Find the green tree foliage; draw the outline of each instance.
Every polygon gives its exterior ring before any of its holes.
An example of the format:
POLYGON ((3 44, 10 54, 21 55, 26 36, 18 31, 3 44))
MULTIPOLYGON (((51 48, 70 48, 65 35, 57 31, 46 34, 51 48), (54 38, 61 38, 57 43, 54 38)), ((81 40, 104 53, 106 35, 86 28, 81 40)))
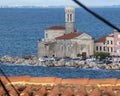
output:
POLYGON ((100 56, 100 59, 105 59, 105 58, 110 56, 110 53, 104 52, 96 52, 95 55, 98 59, 100 56))

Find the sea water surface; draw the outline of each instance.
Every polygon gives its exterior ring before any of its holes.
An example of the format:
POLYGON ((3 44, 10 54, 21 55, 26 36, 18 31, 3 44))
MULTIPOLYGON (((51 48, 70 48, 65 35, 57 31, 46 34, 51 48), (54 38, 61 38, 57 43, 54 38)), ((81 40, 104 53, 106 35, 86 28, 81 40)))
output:
MULTIPOLYGON (((37 77, 42 76, 42 77, 46 76, 44 77, 49 76, 53 76, 61 78, 89 78, 94 79, 109 78, 119 78, 120 80, 120 72, 119 70, 113 71, 114 70, 109 70, 93 69, 95 68, 91 69, 86 69, 74 68, 66 67, 68 68, 62 67, 47 67, 39 66, 23 65, 19 64, 15 65, 9 64, 4 64, 0 65, 0 67, 4 72, 7 76, 30 76, 37 77)), ((4 75, 1 73, 0 71, 0 75, 4 75)))
MULTIPOLYGON (((38 40, 44 38, 44 29, 51 26, 59 25, 64 26, 65 24, 65 15, 64 8, 20 8, 0 8, 0 56, 8 55, 13 56, 18 56, 31 54, 32 55, 37 55, 38 45, 37 47, 38 40)), ((100 37, 113 32, 114 29, 111 28, 84 10, 80 8, 77 8, 75 12, 75 29, 76 27, 79 31, 80 32, 85 32, 89 34, 94 38, 96 39, 100 38, 100 37)), ((120 8, 92 8, 93 12, 94 11, 103 17, 108 20, 115 25, 120 28, 120 8)))
MULTIPOLYGON (((43 38, 44 36, 44 29, 50 26, 59 25, 64 26, 65 24, 65 18, 64 8, 14 8, 0 8, 0 57, 7 55, 14 57, 19 56, 32 54, 30 55, 37 55, 38 46, 37 48, 37 46, 38 40, 43 38)), ((55 76, 65 78, 116 78, 120 78, 120 71, 116 71, 95 69, 86 69, 66 68, 46 67, 37 66, 19 65, 21 64, 16 65, 8 64, 1 64, 0 67, 5 73, 8 76, 22 76, 26 75, 35 76, 55 76)), ((88 13, 82 9, 81 8, 77 8, 75 14, 75 28, 76 28, 81 32, 85 32, 91 35, 96 39, 100 38, 102 36, 112 33, 114 29, 111 28, 88 13)), ((108 20, 116 26, 120 28, 120 8, 92 8, 92 10, 99 14, 103 17, 108 20)), ((1 73, 0 71, 0 75, 4 75, 1 73)))

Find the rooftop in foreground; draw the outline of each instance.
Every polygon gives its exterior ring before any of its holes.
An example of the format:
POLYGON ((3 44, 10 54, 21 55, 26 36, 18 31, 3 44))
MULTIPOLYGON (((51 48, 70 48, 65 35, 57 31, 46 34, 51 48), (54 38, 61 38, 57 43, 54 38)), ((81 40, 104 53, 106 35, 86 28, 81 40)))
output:
MULTIPOLYGON (((76 78, 67 79, 52 77, 36 77, 24 76, 20 76, 18 77, 9 77, 10 80, 15 87, 18 92, 19 92, 20 96, 120 96, 120 80, 116 78, 98 79, 80 78, 76 78)), ((4 83, 11 96, 16 96, 17 93, 16 92, 10 85, 11 85, 6 79, 5 77, 1 76, 0 78, 4 83)), ((2 87, 0 87, 0 96, 5 96, 5 93, 2 87)))

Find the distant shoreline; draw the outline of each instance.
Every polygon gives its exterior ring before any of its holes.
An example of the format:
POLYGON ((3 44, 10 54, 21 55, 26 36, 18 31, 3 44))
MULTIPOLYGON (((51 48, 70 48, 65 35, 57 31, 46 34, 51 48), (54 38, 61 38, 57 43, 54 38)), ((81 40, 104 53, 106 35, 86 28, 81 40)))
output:
MULTIPOLYGON (((42 9, 52 8, 50 9, 55 8, 65 8, 65 6, 42 6, 44 7, 36 6, 0 6, 0 9, 7 9, 5 8, 13 9, 11 8, 15 9, 13 8, 18 9, 25 9, 23 8, 32 9, 39 9, 40 7, 40 9, 44 8, 42 9)), ((120 8, 120 6, 88 6, 88 8, 120 8)), ((82 9, 80 8, 82 7, 75 6, 73 7, 78 8, 82 9)))
POLYGON ((108 70, 120 70, 120 64, 97 64, 94 62, 87 62, 87 63, 84 61, 71 62, 57 61, 52 61, 40 62, 37 57, 38 56, 27 55, 29 56, 22 57, 18 57, 14 58, 9 56, 4 56, 0 58, 0 62, 3 63, 10 63, 14 65, 15 64, 22 64, 20 65, 25 64, 23 65, 27 64, 35 66, 40 66, 55 67, 68 67, 73 68, 88 69, 93 68, 97 69, 108 70))

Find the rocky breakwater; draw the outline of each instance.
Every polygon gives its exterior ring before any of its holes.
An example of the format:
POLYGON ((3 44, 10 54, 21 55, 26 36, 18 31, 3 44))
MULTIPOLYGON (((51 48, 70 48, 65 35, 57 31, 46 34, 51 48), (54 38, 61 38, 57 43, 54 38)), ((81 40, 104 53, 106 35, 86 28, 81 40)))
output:
POLYGON ((85 69, 92 68, 98 69, 109 70, 120 70, 120 64, 97 64, 94 62, 90 62, 86 64, 85 61, 70 62, 58 61, 52 61, 40 62, 36 56, 35 56, 27 55, 29 56, 19 57, 15 57, 15 58, 8 56, 4 56, 0 58, 0 62, 2 63, 6 63, 19 64, 28 64, 36 66, 41 66, 56 67, 68 67, 81 68, 85 69))
POLYGON ((25 64, 36 65, 40 65, 42 63, 38 62, 38 61, 36 56, 31 56, 19 57, 15 57, 15 58, 8 56, 4 56, 0 58, 0 62, 2 63, 6 63, 19 64, 25 64))

